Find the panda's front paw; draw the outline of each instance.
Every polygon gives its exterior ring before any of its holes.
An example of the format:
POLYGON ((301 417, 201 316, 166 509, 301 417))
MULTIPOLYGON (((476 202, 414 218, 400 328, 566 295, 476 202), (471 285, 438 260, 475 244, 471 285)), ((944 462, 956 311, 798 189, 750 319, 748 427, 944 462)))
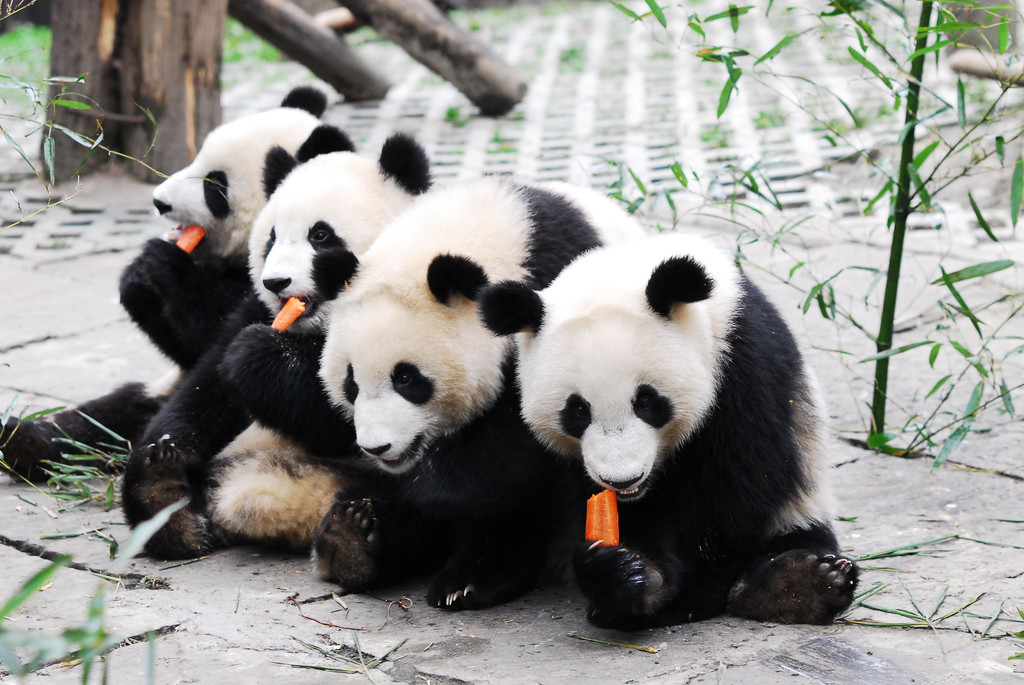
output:
POLYGON ((750 618, 790 623, 827 624, 851 604, 860 571, 851 559, 832 551, 799 549, 792 550, 757 561, 736 582, 729 594, 729 609, 731 613, 750 618))
POLYGON ((123 503, 129 519, 135 524, 151 518, 163 509, 187 498, 189 502, 187 506, 174 512, 166 524, 152 536, 146 544, 146 549, 151 555, 167 559, 191 558, 210 552, 212 544, 209 521, 204 510, 205 493, 197 492, 191 483, 188 475, 189 461, 176 447, 169 437, 165 436, 159 440, 136 450, 131 456, 123 485, 123 503))
POLYGON ((285 333, 279 333, 269 326, 257 323, 248 325, 236 334, 229 345, 220 364, 220 371, 245 397, 254 392, 260 393, 265 392, 267 386, 274 387, 273 383, 268 380, 268 375, 272 370, 283 366, 286 370, 289 362, 289 340, 292 336, 285 333))
POLYGON ((367 498, 359 500, 338 501, 320 523, 313 539, 313 550, 314 564, 322 579, 339 583, 346 592, 358 592, 372 586, 377 578, 377 557, 381 543, 373 501, 367 498))
POLYGON ((447 570, 443 570, 435 576, 428 591, 427 600, 431 606, 453 611, 478 609, 488 607, 496 603, 485 594, 481 594, 477 589, 479 582, 475 582, 464 574, 447 570))
POLYGON ((586 541, 577 545, 574 556, 574 564, 581 588, 591 600, 600 604, 621 605, 636 605, 642 602, 646 595, 659 590, 662 582, 660 574, 652 573, 644 559, 638 552, 622 546, 597 546, 592 542, 586 541))

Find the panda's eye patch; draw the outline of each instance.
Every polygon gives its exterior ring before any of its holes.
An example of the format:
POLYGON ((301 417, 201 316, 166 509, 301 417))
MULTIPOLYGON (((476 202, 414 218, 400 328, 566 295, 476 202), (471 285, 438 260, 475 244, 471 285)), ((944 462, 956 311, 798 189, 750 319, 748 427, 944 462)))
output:
POLYGON ((268 239, 264 249, 263 257, 265 261, 271 252, 276 241, 276 232, 274 228, 272 228, 268 239))
POLYGON ((344 242, 337 235, 333 228, 327 223, 323 221, 317 221, 309 230, 307 236, 308 242, 317 250, 323 249, 329 247, 344 246, 344 242))
POLYGON ((430 400, 434 391, 433 382, 422 373, 413 363, 401 362, 395 365, 391 375, 391 381, 395 392, 408 401, 414 404, 424 404, 430 400))
POLYGON ((354 405, 359 391, 358 386, 354 379, 354 374, 352 365, 350 363, 347 367, 346 377, 343 384, 343 391, 346 399, 349 403, 354 405))
POLYGON ((228 182, 227 175, 222 171, 209 171, 203 179, 204 198, 212 215, 217 218, 224 218, 228 216, 231 208, 228 199, 228 182))
POLYGON ((573 393, 567 399, 559 415, 562 428, 565 433, 573 437, 580 439, 592 420, 590 406, 588 402, 577 393, 573 393))
POLYGON ((634 414, 646 423, 656 429, 665 425, 672 417, 672 404, 666 397, 658 392, 652 385, 642 384, 637 389, 632 404, 634 414))

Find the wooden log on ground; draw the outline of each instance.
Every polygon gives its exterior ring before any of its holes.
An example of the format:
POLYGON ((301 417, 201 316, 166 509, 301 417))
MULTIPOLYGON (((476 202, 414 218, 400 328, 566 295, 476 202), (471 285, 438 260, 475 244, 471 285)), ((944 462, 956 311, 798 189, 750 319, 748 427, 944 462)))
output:
POLYGON ((1002 56, 980 50, 969 48, 952 51, 947 59, 951 69, 956 72, 995 80, 1005 85, 1024 87, 1024 61, 1017 59, 1007 64, 1002 56))
POLYGON ((360 22, 373 27, 382 37, 399 45, 417 60, 453 84, 487 115, 500 115, 506 113, 522 100, 527 88, 526 81, 518 71, 503 61, 486 45, 454 24, 427 0, 340 0, 360 22))
POLYGON ((228 13, 258 35, 304 66, 333 87, 348 100, 380 99, 385 95, 390 85, 386 78, 361 59, 346 43, 327 27, 319 24, 307 13, 289 0, 228 0, 228 13))

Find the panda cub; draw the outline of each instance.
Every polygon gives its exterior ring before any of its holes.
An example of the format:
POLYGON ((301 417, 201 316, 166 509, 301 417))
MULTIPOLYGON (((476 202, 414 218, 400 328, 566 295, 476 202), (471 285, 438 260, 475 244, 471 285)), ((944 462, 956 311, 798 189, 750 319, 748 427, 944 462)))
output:
POLYGON ((268 191, 277 188, 254 226, 250 242, 250 268, 256 292, 268 310, 277 311, 289 297, 301 298, 307 309, 287 332, 280 333, 263 324, 253 324, 238 335, 228 349, 220 369, 258 420, 213 460, 209 514, 214 537, 225 543, 264 543, 312 553, 318 574, 352 591, 383 585, 436 566, 434 549, 445 544, 431 519, 413 515, 395 498, 391 481, 358 454, 351 422, 339 421, 316 377, 324 338, 326 304, 353 274, 356 263, 331 262, 329 243, 353 256, 363 254, 382 228, 431 184, 426 154, 412 139, 397 133, 385 143, 379 162, 341 153, 317 158, 294 169, 285 155, 267 158, 268 191), (271 427, 284 426, 298 437, 325 430, 321 418, 334 427, 329 443, 317 444, 317 454, 303 452, 298 443, 271 427))
POLYGON ((671 234, 595 250, 574 261, 548 287, 537 292, 527 283, 502 283, 481 295, 481 310, 488 327, 500 336, 518 333, 518 376, 524 419, 544 444, 582 464, 594 487, 616 490, 620 514, 620 547, 579 542, 573 564, 589 604, 588 619, 603 627, 632 630, 702 619, 722 613, 781 622, 827 623, 850 604, 858 576, 857 566, 840 552, 833 530, 824 412, 814 379, 781 316, 760 291, 725 254, 696 236, 671 234))
POLYGON ((392 223, 365 254, 345 296, 333 302, 320 373, 332 400, 352 418, 358 446, 397 479, 400 495, 420 512, 436 515, 452 526, 455 549, 430 584, 428 602, 449 609, 481 608, 512 599, 538 584, 563 527, 565 491, 577 481, 568 465, 550 458, 519 417, 511 343, 491 335, 482 325, 476 307, 477 296, 488 282, 520 278, 543 288, 576 255, 605 241, 640 235, 641 229, 611 200, 587 189, 566 186, 529 186, 506 179, 488 178, 432 191, 422 197, 392 223))
MULTIPOLYGON (((261 415, 254 407, 271 407, 283 412, 301 410, 280 400, 289 385, 301 381, 300 365, 316 365, 323 334, 319 324, 321 307, 339 293, 355 266, 355 252, 363 252, 383 227, 419 191, 425 159, 410 163, 408 158, 421 152, 417 144, 398 134, 387 141, 379 163, 355 155, 346 136, 331 127, 318 129, 317 144, 308 150, 314 155, 303 163, 279 147, 268 153, 265 171, 266 191, 271 198, 255 222, 250 242, 253 282, 248 296, 229 313, 224 335, 197 363, 147 427, 139 446, 131 453, 123 484, 123 510, 132 527, 183 497, 190 497, 189 506, 174 513, 168 524, 148 541, 149 553, 169 559, 198 555, 221 543, 209 519, 210 462, 261 415), (299 296, 307 305, 307 313, 283 335, 271 330, 268 325, 286 297, 299 296), (284 358, 281 370, 273 365, 284 358)), ((244 522, 224 534, 227 539, 268 540, 274 536, 244 522)), ((249 434, 242 449, 260 452, 259 434, 249 434)), ((346 455, 352 438, 335 443, 335 455, 346 455)), ((280 450, 277 436, 266 436, 266 450, 280 450)))
MULTIPOLYGON (((280 146, 296 155, 319 124, 327 103, 326 96, 314 87, 302 86, 292 90, 279 107, 222 124, 208 134, 194 161, 154 188, 154 204, 160 214, 181 224, 169 237, 151 239, 124 272, 120 284, 121 302, 132 319, 159 349, 182 369, 190 369, 216 338, 225 316, 250 289, 246 264, 249 228, 265 201, 260 178, 264 158, 271 147, 280 146), (176 247, 173 241, 185 225, 204 226, 207 235, 190 256, 176 247)), ((20 424, 12 417, 6 427, 5 459, 18 474, 34 482, 47 478, 44 461, 62 462, 61 444, 52 441, 65 435, 93 447, 112 440, 107 432, 80 414, 90 417, 134 445, 181 375, 177 372, 152 384, 128 383, 105 395, 42 419, 20 424)))

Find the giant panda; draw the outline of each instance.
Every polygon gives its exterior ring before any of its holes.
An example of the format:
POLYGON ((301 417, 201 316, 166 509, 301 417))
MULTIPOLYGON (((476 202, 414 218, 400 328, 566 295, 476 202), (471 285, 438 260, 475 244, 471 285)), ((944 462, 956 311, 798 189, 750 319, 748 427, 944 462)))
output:
POLYGON ((692 235, 669 234, 593 250, 573 262, 544 290, 514 282, 492 285, 481 297, 481 312, 489 328, 501 336, 516 333, 522 416, 544 445, 582 465, 594 488, 615 490, 619 506, 620 546, 599 546, 580 540, 574 558, 576 574, 589 603, 588 618, 599 626, 632 630, 702 619, 727 611, 741 617, 784 622, 827 623, 850 604, 859 572, 853 562, 840 552, 833 530, 823 403, 812 374, 778 311, 732 261, 707 241, 692 235))
POLYGON ((489 177, 427 192, 394 221, 362 257, 348 291, 332 305, 320 375, 333 401, 353 420, 358 446, 398 480, 401 495, 423 514, 436 515, 452 526, 455 548, 431 582, 426 599, 432 605, 454 610, 487 607, 521 595, 539 581, 549 560, 557 561, 558 531, 562 529, 564 491, 575 481, 566 465, 550 458, 520 420, 510 344, 485 330, 478 316, 475 298, 488 282, 524 278, 542 288, 576 255, 603 242, 641 234, 641 228, 611 200, 591 190, 566 186, 531 186, 508 179, 489 177))
MULTIPOLYGON (((189 369, 216 337, 225 316, 250 288, 246 266, 249 229, 265 201, 261 180, 263 162, 269 150, 277 145, 298 156, 317 128, 327 104, 326 95, 312 86, 301 86, 291 90, 279 107, 224 123, 209 133, 192 163, 167 178, 153 190, 154 208, 163 216, 180 224, 165 238, 152 238, 121 275, 120 300, 132 319, 159 349, 182 369, 189 369), (190 256, 173 244, 184 225, 203 226, 208 233, 190 256)), ((45 461, 62 462, 61 444, 53 439, 66 436, 93 447, 113 439, 97 422, 133 445, 181 375, 177 370, 150 383, 128 383, 105 395, 35 421, 20 424, 12 417, 4 430, 10 437, 4 448, 5 459, 17 474, 35 482, 47 478, 45 461)))
MULTIPOLYGON (((149 540, 146 550, 157 556, 176 559, 203 553, 226 540, 271 540, 252 518, 239 513, 240 526, 231 526, 232 513, 221 515, 221 526, 211 527, 209 506, 211 461, 250 426, 254 417, 299 409, 284 401, 289 385, 302 382, 302 364, 313 368, 309 375, 317 388, 315 370, 322 341, 320 308, 338 294, 355 265, 355 255, 364 252, 385 224, 421 191, 427 164, 421 148, 404 135, 388 139, 377 162, 355 155, 345 137, 335 129, 335 138, 319 136, 324 148, 312 148, 313 156, 302 164, 281 147, 270 150, 265 167, 265 189, 270 198, 254 224, 250 240, 252 287, 248 296, 232 311, 221 340, 205 353, 147 427, 138 446, 130 456, 123 483, 122 504, 126 519, 132 527, 183 497, 190 497, 189 506, 174 513, 168 524, 149 540), (279 335, 268 326, 287 296, 303 299, 308 310, 288 332, 279 335)), ((232 452, 281 451, 278 436, 250 432, 220 461, 228 463, 232 452)), ((334 445, 334 454, 345 455, 352 441, 340 436, 334 445)), ((233 477, 223 469, 217 468, 226 481, 233 477)))

